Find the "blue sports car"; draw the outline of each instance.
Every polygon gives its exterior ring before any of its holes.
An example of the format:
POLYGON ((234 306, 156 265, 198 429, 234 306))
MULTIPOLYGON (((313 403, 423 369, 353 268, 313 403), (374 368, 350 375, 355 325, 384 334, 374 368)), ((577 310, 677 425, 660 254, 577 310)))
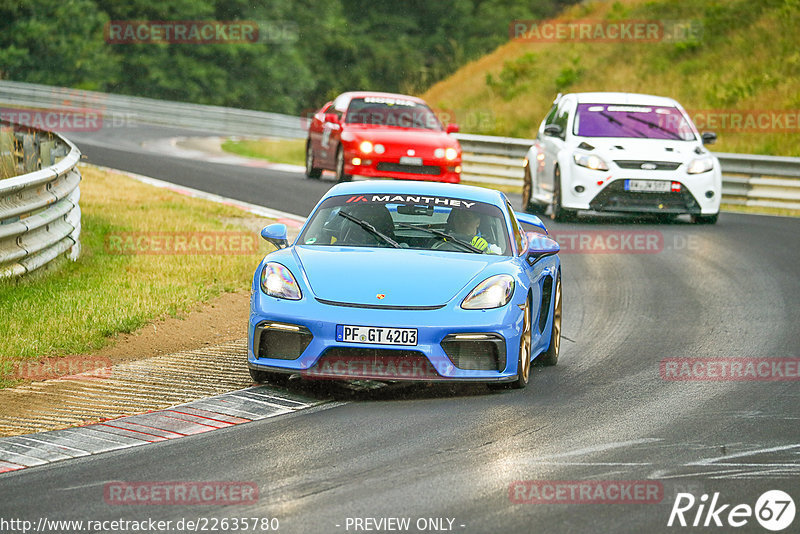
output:
POLYGON ((262 237, 278 247, 260 262, 253 279, 248 338, 248 367, 255 382, 278 381, 296 373, 308 378, 445 381, 476 381, 522 388, 528 383, 533 358, 545 365, 555 365, 559 355, 561 323, 561 275, 559 247, 536 216, 514 212, 504 193, 476 187, 422 182, 364 181, 336 185, 323 197, 307 219, 294 243, 289 246, 285 224, 273 224, 262 229, 262 237), (525 233, 520 222, 531 225, 534 231, 525 233))

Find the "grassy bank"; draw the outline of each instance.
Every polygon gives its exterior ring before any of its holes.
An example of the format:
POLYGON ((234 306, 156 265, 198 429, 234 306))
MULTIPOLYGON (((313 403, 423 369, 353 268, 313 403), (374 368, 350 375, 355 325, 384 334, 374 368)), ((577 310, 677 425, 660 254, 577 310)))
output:
POLYGON ((15 362, 65 354, 79 354, 103 346, 117 333, 133 331, 161 315, 179 316, 187 310, 224 292, 247 289, 255 266, 268 247, 252 230, 243 230, 246 214, 234 208, 177 194, 140 183, 118 174, 87 167, 82 169, 81 196, 82 224, 81 241, 83 249, 79 261, 58 260, 56 267, 21 279, 0 281, 2 316, 0 323, 0 387, 9 385, 8 371, 15 362), (133 243, 150 254, 133 253, 133 243), (169 254, 157 253, 159 248, 174 251, 169 254), (202 241, 204 236, 212 236, 213 241, 202 241), (145 235, 148 241, 134 241, 145 235), (175 240, 172 246, 166 240, 170 237, 175 240), (196 254, 197 249, 212 253, 196 254))
POLYGON ((264 139, 252 139, 238 140, 230 139, 223 142, 222 149, 231 153, 247 157, 265 159, 274 163, 279 163, 299 165, 304 165, 305 153, 305 140, 272 139, 266 138, 264 139))
POLYGON ((655 42, 550 42, 510 41, 490 54, 463 67, 449 78, 435 85, 422 96, 435 108, 452 111, 465 132, 529 138, 533 136, 558 92, 601 91, 631 91, 669 96, 678 100, 689 111, 715 112, 718 126, 701 128, 718 131, 719 139, 714 151, 800 156, 799 127, 796 120, 788 133, 774 130, 788 127, 787 114, 797 118, 800 101, 800 10, 798 0, 730 0, 725 2, 708 0, 628 0, 613 2, 588 2, 567 10, 559 20, 659 21, 667 27, 677 23, 691 29, 682 37, 655 42), (782 123, 764 123, 748 130, 719 127, 719 121, 738 114, 746 116, 749 111, 777 111, 782 123))

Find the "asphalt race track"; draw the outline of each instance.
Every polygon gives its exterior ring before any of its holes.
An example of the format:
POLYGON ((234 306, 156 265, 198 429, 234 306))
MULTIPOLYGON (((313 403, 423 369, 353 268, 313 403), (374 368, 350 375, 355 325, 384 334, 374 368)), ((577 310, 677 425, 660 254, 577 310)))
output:
MULTIPOLYGON (((394 386, 358 393, 325 383, 290 385, 295 392, 343 401, 326 409, 296 413, 177 440, 87 457, 0 475, 0 516, 29 519, 136 520, 173 520, 205 518, 278 518, 281 533, 363 532, 376 525, 364 519, 410 518, 410 531, 503 532, 768 532, 751 516, 740 529, 727 524, 729 510, 740 503, 752 507, 765 490, 783 490, 800 502, 800 383, 787 365, 785 380, 665 380, 661 361, 670 358, 797 358, 800 354, 800 219, 723 213, 715 226, 695 226, 684 222, 635 224, 615 218, 580 219, 577 223, 547 225, 567 250, 563 253, 564 337, 559 365, 551 368, 535 367, 527 390, 495 392, 478 385, 394 386), (104 500, 104 485, 114 481, 235 481, 258 484, 257 502, 229 507, 188 505, 112 506, 104 500), (517 481, 655 481, 662 490, 655 503, 570 503, 559 497, 544 503, 518 502, 517 481), (719 517, 725 527, 667 527, 677 493, 691 493, 698 502, 685 516, 692 525, 702 496, 718 494, 718 505, 730 505, 719 517), (611 250, 622 241, 634 248, 611 250)), ((307 181, 301 174, 196 162, 147 153, 138 146, 141 140, 187 134, 176 130, 141 128, 71 136, 91 163, 118 168, 305 216, 333 180, 307 181)))

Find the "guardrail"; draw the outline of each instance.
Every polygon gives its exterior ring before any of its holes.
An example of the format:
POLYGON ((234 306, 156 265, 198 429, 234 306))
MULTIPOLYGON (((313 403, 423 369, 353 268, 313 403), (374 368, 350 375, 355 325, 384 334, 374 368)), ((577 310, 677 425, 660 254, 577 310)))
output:
POLYGON ((99 119, 98 128, 128 127, 136 123, 142 123, 193 129, 215 135, 269 136, 287 138, 306 138, 306 121, 298 117, 274 113, 135 97, 9 81, 0 81, 0 100, 3 104, 23 108, 44 108, 61 111, 74 111, 86 114, 92 113, 99 119))
MULTIPOLYGON (((64 111, 74 110, 81 112, 94 111, 102 120, 101 127, 129 126, 134 122, 188 128, 220 135, 268 136, 299 139, 306 137, 307 121, 302 118, 273 113, 166 101, 0 80, 0 102, 6 105, 64 111)), ((737 154, 716 153, 723 170, 723 203, 800 209, 800 158, 777 157, 737 154)), ((534 140, 466 134, 454 134, 463 147, 463 180, 489 184, 522 186, 522 159, 534 140)))
POLYGON ((76 167, 81 153, 70 141, 56 134, 3 123, 0 127, 0 160, 3 172, 13 177, 5 178, 0 173, 0 278, 23 275, 45 265, 67 251, 71 259, 76 260, 80 253, 81 214, 79 204, 81 175, 76 167))
MULTIPOLYGON (((800 158, 724 153, 714 153, 720 162, 723 174, 723 202, 728 204, 795 209, 800 210, 800 158)), ((455 134, 462 147, 462 180, 502 185, 522 186, 523 158, 535 140, 515 138, 484 136, 468 134, 455 134)))

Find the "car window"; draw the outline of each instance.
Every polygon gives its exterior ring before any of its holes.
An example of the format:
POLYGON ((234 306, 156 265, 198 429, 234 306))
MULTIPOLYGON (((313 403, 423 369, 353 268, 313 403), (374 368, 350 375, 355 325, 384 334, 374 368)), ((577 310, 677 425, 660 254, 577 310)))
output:
POLYGON ((367 223, 375 230, 404 248, 424 250, 437 250, 466 253, 475 252, 457 242, 464 242, 478 249, 483 253, 508 256, 512 253, 504 215, 500 208, 491 204, 464 199, 402 194, 359 194, 336 196, 326 199, 314 213, 298 241, 300 245, 323 246, 394 247, 390 241, 359 224, 354 218, 367 223))
POLYGON ((522 232, 521 227, 514 213, 513 207, 509 204, 507 204, 507 208, 511 219, 511 223, 513 233, 513 237, 516 244, 517 252, 520 255, 525 249, 525 239, 522 232))
POLYGON ((564 139, 567 131, 567 125, 569 121, 571 106, 572 102, 568 100, 562 100, 558 107, 556 115, 552 123, 559 125, 562 129, 562 134, 560 138, 564 139))
POLYGON ((553 104, 553 105, 545 118, 543 122, 543 125, 547 126, 545 125, 553 124, 555 120, 556 112, 558 108, 557 104, 553 104))
POLYGON ((443 128, 437 117, 427 105, 413 100, 391 97, 365 97, 363 98, 354 98, 349 104, 345 118, 345 122, 349 124, 364 124, 378 126, 391 126, 442 131, 443 128))
POLYGON ((573 129, 574 134, 583 137, 609 137, 632 138, 667 139, 686 141, 696 140, 695 129, 679 108, 668 106, 648 106, 593 104, 578 104, 573 129))

